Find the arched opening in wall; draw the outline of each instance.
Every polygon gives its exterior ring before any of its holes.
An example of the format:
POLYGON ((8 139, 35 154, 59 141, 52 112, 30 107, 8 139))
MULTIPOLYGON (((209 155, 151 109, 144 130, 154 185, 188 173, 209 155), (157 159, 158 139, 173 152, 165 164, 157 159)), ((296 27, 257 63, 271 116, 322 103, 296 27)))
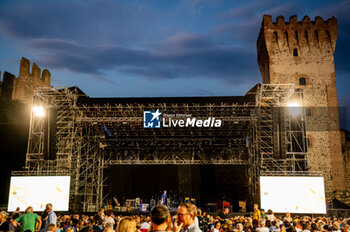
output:
POLYGON ((293 51, 293 56, 296 56, 294 57, 298 56, 298 52, 297 48, 294 48, 293 51))
POLYGON ((306 78, 302 77, 300 78, 299 79, 299 85, 306 85, 306 78))

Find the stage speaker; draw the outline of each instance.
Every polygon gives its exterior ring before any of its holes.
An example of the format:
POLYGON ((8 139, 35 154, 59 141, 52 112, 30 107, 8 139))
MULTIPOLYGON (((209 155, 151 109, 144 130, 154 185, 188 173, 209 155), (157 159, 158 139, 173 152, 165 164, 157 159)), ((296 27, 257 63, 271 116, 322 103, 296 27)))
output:
POLYGON ((55 160, 56 158, 57 149, 56 142, 57 122, 57 110, 52 108, 51 107, 48 111, 45 121, 44 134, 44 159, 47 160, 55 160))

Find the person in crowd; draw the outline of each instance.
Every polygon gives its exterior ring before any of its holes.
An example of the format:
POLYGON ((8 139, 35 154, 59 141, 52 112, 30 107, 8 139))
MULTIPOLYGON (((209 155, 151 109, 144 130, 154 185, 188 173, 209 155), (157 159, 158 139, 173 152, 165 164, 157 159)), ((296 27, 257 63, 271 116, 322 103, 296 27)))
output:
POLYGON ((8 220, 8 213, 4 211, 1 211, 0 214, 0 231, 10 231, 10 224, 8 220))
POLYGON ((282 232, 286 232, 286 226, 282 223, 280 226, 280 230, 278 231, 282 232))
POLYGON ((104 222, 103 224, 104 232, 114 232, 113 227, 114 224, 113 223, 108 221, 109 222, 104 222))
POLYGON ((261 215, 261 219, 265 219, 266 221, 266 215, 264 209, 261 209, 260 211, 261 215))
POLYGON ((303 224, 303 232, 310 232, 311 227, 309 222, 307 222, 303 224))
POLYGON ((179 205, 177 213, 177 221, 174 226, 175 228, 181 226, 182 223, 182 227, 181 231, 192 232, 201 232, 200 228, 196 225, 195 220, 195 218, 197 213, 197 209, 195 205, 190 203, 183 203, 179 205))
POLYGON ((199 209, 197 209, 197 214, 196 218, 198 222, 198 226, 203 232, 204 222, 204 218, 202 216, 202 211, 199 209))
POLYGON ((104 213, 104 208, 101 208, 94 217, 95 222, 96 221, 101 220, 103 221, 105 216, 104 213))
POLYGON ((217 215, 217 219, 222 223, 225 223, 225 219, 226 219, 230 216, 228 215, 229 213, 229 207, 225 207, 223 212, 220 212, 218 216, 217 215))
POLYGON ((57 217, 54 211, 53 210, 53 205, 50 203, 49 202, 46 206, 47 218, 45 224, 45 229, 48 224, 55 224, 56 226, 57 221, 57 217))
POLYGON ((291 216, 289 212, 287 212, 283 220, 284 221, 286 221, 291 222, 293 219, 292 220, 291 216))
POLYGON ((262 220, 261 218, 260 223, 257 227, 256 230, 258 232, 269 232, 269 228, 266 227, 266 221, 263 219, 262 220))
POLYGON ((117 227, 117 232, 136 232, 136 222, 133 217, 127 216, 121 219, 117 227))
POLYGON ((267 220, 270 220, 270 222, 277 220, 276 219, 272 210, 270 208, 267 212, 266 217, 267 220))
POLYGON ((298 220, 294 220, 292 223, 293 226, 296 231, 297 232, 301 232, 302 231, 302 227, 300 226, 300 222, 298 220))
POLYGON ((213 232, 221 232, 221 225, 220 221, 218 221, 214 224, 214 228, 210 231, 213 232))
POLYGON ((151 227, 150 225, 151 231, 162 231, 164 232, 168 230, 171 225, 171 218, 169 210, 164 206, 159 205, 154 207, 151 212, 151 219, 150 217, 151 223, 151 227))
POLYGON ((253 220, 257 220, 259 222, 261 218, 261 214, 258 207, 258 204, 254 204, 254 205, 253 220))
POLYGON ((112 223, 112 224, 114 228, 115 222, 113 212, 111 210, 107 210, 105 215, 104 222, 104 223, 108 222, 112 223))
POLYGON ((76 221, 72 218, 73 219, 69 219, 67 224, 68 225, 63 228, 63 232, 68 232, 66 231, 70 228, 73 229, 74 232, 77 232, 77 230, 74 222, 76 221))
POLYGON ((46 232, 56 232, 57 227, 56 224, 50 223, 48 224, 47 224, 46 228, 46 232))
POLYGON ((237 223, 236 226, 237 232, 244 232, 243 228, 243 224, 241 223, 237 223))
POLYGON ((17 207, 15 211, 12 213, 11 218, 14 219, 20 216, 21 215, 20 211, 20 207, 17 207))
POLYGON ((148 217, 144 217, 141 222, 140 227, 141 232, 148 232, 150 229, 150 217, 146 216, 148 217))
POLYGON ((33 232, 35 230, 39 230, 40 226, 41 228, 41 223, 42 223, 40 218, 37 214, 33 213, 33 209, 30 205, 25 211, 25 213, 23 214, 15 220, 12 221, 13 225, 16 227, 17 227, 17 223, 18 221, 21 225, 21 232, 23 232, 29 230, 33 232))

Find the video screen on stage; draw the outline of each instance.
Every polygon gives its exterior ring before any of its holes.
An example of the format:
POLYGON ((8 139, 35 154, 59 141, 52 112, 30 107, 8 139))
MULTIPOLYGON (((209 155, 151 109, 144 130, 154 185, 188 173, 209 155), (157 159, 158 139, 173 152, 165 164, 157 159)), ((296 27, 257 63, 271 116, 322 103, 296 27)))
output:
POLYGON ((326 214, 326 206, 324 184, 324 177, 300 177, 298 176, 292 177, 260 176, 260 183, 261 208, 265 209, 265 213, 269 209, 273 210, 274 212, 283 213, 287 212, 294 213, 326 214))
POLYGON ((54 210, 59 211, 68 211, 69 203, 70 176, 18 176, 14 177, 11 177, 9 196, 8 207, 8 211, 11 212, 15 211, 17 207, 20 207, 20 211, 24 211, 28 206, 32 206, 34 211, 43 211, 47 203, 52 203, 54 210))

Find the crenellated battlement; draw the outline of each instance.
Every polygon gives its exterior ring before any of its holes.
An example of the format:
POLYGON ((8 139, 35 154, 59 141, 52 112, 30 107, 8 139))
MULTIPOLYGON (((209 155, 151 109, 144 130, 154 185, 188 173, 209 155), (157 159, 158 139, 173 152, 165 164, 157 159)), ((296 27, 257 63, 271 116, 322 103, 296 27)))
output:
POLYGON ((25 79, 27 78, 32 79, 36 81, 41 81, 44 83, 50 83, 51 77, 51 76, 50 72, 46 69, 45 68, 41 74, 41 69, 38 67, 36 63, 33 63, 32 66, 31 74, 30 71, 30 61, 27 59, 23 57, 22 57, 20 62, 19 75, 18 79, 25 79))
POLYGON ((11 100, 18 100, 24 102, 29 102, 31 99, 35 89, 38 87, 49 87, 51 83, 51 75, 49 71, 45 68, 41 73, 41 69, 33 62, 30 73, 30 61, 22 56, 20 63, 19 72, 18 78, 11 74, 6 71, 3 76, 3 80, 1 83, 1 97, 11 100))
POLYGON ((325 50, 329 55, 333 56, 335 49, 337 37, 337 21, 335 17, 325 20, 318 16, 312 22, 308 16, 306 16, 299 22, 296 15, 290 17, 286 22, 283 16, 278 16, 275 22, 272 21, 272 17, 269 15, 264 15, 261 29, 258 41, 258 45, 262 43, 266 43, 266 48, 271 52, 275 50, 282 52, 288 52, 295 57, 296 52, 298 56, 309 55, 310 52, 315 53, 323 53, 325 50))

